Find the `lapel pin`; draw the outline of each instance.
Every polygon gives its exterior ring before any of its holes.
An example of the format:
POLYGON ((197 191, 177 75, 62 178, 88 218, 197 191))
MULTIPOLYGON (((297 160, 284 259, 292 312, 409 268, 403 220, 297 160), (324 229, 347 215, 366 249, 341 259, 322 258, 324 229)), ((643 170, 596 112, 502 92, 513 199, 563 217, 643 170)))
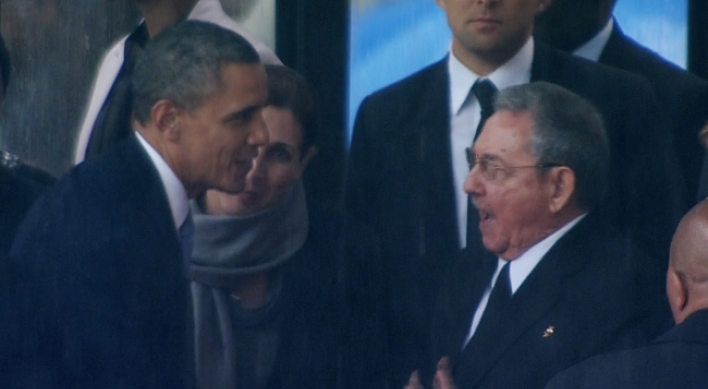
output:
POLYGON ((549 326, 548 329, 547 327, 543 333, 543 338, 550 338, 555 332, 555 327, 553 326, 549 326))

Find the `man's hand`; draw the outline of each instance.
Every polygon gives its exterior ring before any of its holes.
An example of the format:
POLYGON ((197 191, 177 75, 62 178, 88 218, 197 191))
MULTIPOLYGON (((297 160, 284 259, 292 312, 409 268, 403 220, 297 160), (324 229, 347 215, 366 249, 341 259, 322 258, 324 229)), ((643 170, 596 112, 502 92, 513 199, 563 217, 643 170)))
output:
POLYGON ((415 370, 411 375, 408 384, 402 389, 424 389, 420 381, 418 370, 415 370))
MULTIPOLYGON (((448 357, 442 357, 438 363, 437 367, 437 371, 433 381, 433 389, 457 389, 452 377, 452 374, 448 357)), ((418 372, 416 369, 411 375, 407 384, 403 389, 424 389, 424 388, 420 381, 420 377, 418 372)))
POLYGON ((438 363, 437 367, 437 371, 433 381, 433 385, 434 389, 456 389, 456 386, 453 380, 449 361, 448 357, 442 357, 438 363))

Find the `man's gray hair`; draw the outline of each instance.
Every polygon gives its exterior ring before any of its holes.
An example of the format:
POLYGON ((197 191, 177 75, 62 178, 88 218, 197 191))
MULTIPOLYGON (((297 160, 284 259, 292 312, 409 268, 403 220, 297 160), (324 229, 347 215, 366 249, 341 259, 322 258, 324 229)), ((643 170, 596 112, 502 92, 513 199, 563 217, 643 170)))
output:
MULTIPOLYGON (((581 206, 590 210, 603 199, 607 189, 610 153, 607 137, 601 115, 594 106, 579 96, 559 86, 545 82, 535 82, 505 89, 498 93, 495 103, 495 111, 508 110, 514 112, 528 112, 533 115, 534 123, 532 138, 532 149, 539 165, 556 164, 568 167, 575 173, 576 198, 581 206)), ((542 169, 540 175, 548 170, 542 169)))
POLYGON ((221 69, 226 64, 254 64, 259 62, 259 55, 251 45, 244 38, 233 32, 210 23, 194 21, 184 21, 167 28, 152 39, 146 46, 144 51, 137 61, 132 78, 132 86, 134 97, 133 107, 135 118, 143 125, 149 122, 152 108, 159 100, 166 99, 189 111, 199 108, 205 99, 222 88, 221 69))

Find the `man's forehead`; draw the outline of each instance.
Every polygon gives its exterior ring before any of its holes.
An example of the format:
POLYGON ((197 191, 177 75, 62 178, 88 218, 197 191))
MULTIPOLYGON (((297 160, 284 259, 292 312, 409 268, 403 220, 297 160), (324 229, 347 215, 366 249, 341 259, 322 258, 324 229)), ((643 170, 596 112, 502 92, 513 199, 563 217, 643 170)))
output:
POLYGON ((517 112, 506 110, 502 110, 495 113, 486 123, 478 139, 473 145, 473 149, 476 155, 480 156, 487 155, 491 157, 496 157, 513 151, 522 150, 529 150, 533 128, 533 116, 528 112, 517 112))

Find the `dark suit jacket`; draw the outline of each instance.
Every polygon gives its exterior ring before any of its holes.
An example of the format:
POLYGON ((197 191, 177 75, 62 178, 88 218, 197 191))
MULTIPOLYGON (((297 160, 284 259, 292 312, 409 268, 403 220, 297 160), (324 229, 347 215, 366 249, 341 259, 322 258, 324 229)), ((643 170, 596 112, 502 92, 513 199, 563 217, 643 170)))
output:
POLYGON ((333 225, 336 221, 311 213, 311 222, 306 243, 283 267, 282 301, 278 318, 279 342, 277 354, 267 388, 336 388, 338 377, 338 368, 337 357, 341 351, 341 329, 344 304, 337 281, 337 250, 333 249, 338 240, 336 229, 327 229, 326 225, 333 225))
POLYGON ((491 255, 481 256, 464 249, 445 281, 433 319, 433 341, 436 361, 443 356, 450 356, 456 385, 461 388, 542 388, 558 372, 590 356, 616 348, 644 344, 671 326, 671 318, 664 292, 664 282, 658 274, 647 270, 644 256, 625 240, 619 238, 597 215, 589 214, 568 232, 552 247, 513 295, 511 304, 502 316, 503 325, 493 334, 487 334, 495 342, 480 346, 470 342, 464 350, 460 351, 471 324, 474 313, 498 260, 491 255), (543 337, 549 328, 553 328, 553 334, 543 337))
POLYGON ((283 267, 282 305, 278 322, 280 334, 278 350, 267 388, 272 389, 320 388, 324 389, 343 388, 384 388, 385 338, 380 319, 380 292, 375 289, 377 282, 367 280, 381 275, 376 271, 377 259, 375 241, 357 225, 353 230, 340 214, 318 207, 310 207, 308 236, 304 246, 283 267))
POLYGON ((562 388, 604 388, 643 389, 704 388, 708 387, 708 331, 708 310, 703 309, 691 315, 683 322, 670 330, 645 347, 595 357, 561 372, 548 384, 547 389, 562 388))
POLYGON ((133 136, 102 157, 76 167, 36 203, 18 232, 12 251, 21 273, 26 274, 32 286, 22 288, 24 295, 15 296, 29 301, 16 316, 23 320, 30 318, 33 325, 26 331, 11 338, 20 343, 19 354, 13 357, 10 382, 22 388, 26 382, 40 382, 40 387, 73 388, 184 388, 193 386, 193 354, 190 350, 191 341, 188 286, 183 273, 183 255, 164 189, 156 170, 136 139, 133 136))
MULTIPOLYGON (((430 360, 428 339, 431 308, 446 267, 453 262, 459 249, 450 149, 448 75, 445 59, 415 74, 366 98, 360 107, 355 124, 349 161, 346 194, 346 206, 349 213, 372 227, 380 240, 384 272, 387 277, 390 341, 395 387, 402 386, 412 370, 420 368, 430 360)), ((668 245, 679 214, 678 197, 671 182, 670 149, 658 126, 656 102, 648 84, 637 76, 576 58, 537 43, 532 68, 532 81, 544 80, 564 86, 595 103, 604 115, 612 154, 609 198, 599 210, 619 229, 637 239, 664 262, 668 256, 668 245)))
POLYGON ((616 22, 614 28, 598 62, 631 72, 645 77, 653 87, 661 108, 666 112, 670 119, 675 151, 684 177, 686 188, 686 205, 692 205, 695 200, 694 195, 697 189, 703 152, 703 148, 698 139, 697 135, 708 119, 708 82, 692 74, 681 69, 625 35, 616 22))
POLYGON ((26 213, 34 202, 44 189, 42 185, 20 176, 16 170, 0 165, 0 254, 8 254, 17 229, 26 213))

